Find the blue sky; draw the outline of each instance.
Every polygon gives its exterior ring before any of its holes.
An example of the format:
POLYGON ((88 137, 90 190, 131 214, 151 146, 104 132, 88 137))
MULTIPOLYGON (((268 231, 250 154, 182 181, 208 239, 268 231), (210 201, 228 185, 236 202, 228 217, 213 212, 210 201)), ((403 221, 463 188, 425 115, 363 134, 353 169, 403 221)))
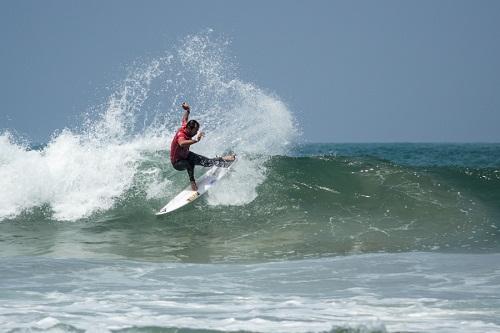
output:
POLYGON ((161 54, 183 37, 210 28, 232 41, 230 48, 238 67, 239 77, 279 96, 297 117, 307 141, 318 142, 500 142, 500 1, 492 1, 191 1, 133 1, 119 0, 97 1, 6 1, 0 2, 0 71, 2 75, 0 82, 0 127, 13 129, 37 142, 46 141, 54 130, 73 125, 77 115, 100 102, 110 92, 105 89, 126 76, 126 66, 141 58, 161 54))

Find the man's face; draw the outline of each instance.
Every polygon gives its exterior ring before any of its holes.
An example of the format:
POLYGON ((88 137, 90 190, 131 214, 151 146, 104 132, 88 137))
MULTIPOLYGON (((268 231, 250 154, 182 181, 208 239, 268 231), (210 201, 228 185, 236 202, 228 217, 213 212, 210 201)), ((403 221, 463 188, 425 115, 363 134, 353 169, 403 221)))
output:
POLYGON ((191 129, 189 128, 187 129, 189 134, 191 137, 197 134, 197 133, 199 129, 198 125, 197 127, 196 125, 195 127, 191 129))

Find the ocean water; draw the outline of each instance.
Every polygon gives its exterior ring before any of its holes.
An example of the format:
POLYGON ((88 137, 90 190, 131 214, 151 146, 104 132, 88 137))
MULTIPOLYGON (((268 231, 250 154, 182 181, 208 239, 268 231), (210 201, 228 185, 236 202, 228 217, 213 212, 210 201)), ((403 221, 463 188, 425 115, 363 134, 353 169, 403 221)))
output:
POLYGON ((302 143, 299 125, 289 107, 274 94, 240 79, 227 42, 209 32, 187 37, 163 55, 136 63, 111 95, 82 114, 81 127, 58 129, 47 143, 35 144, 14 134, 15 128, 0 133, 0 332, 410 332, 500 332, 500 144, 368 144, 302 143), (169 143, 182 115, 179 106, 185 99, 193 105, 192 117, 199 120, 208 136, 191 150, 209 156, 234 150, 240 160, 230 175, 202 199, 160 219, 153 214, 188 183, 187 174, 173 170, 168 160, 169 143))

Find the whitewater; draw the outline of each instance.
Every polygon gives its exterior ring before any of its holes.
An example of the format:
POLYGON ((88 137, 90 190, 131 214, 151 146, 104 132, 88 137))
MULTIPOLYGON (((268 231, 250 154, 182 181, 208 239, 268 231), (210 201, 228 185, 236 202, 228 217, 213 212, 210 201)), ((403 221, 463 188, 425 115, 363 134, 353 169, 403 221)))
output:
MULTIPOLYGON (((57 129, 46 143, 33 143, 7 128, 0 133, 0 332, 409 332, 500 332, 500 144, 361 144, 303 143, 295 112, 278 95, 240 78, 228 41, 210 31, 186 37, 164 54, 133 63, 105 101, 97 101, 81 114, 80 126, 57 129), (230 152, 238 153, 239 162, 229 176, 204 197, 166 217, 156 218, 155 212, 189 183, 186 173, 173 170, 169 160, 170 140, 180 125, 184 100, 192 106, 191 118, 198 120, 207 136, 191 150, 210 157, 230 152)), ((204 171, 197 167, 197 177, 204 171)))
POLYGON ((161 150, 166 160, 169 153, 165 151, 172 136, 179 127, 182 114, 179 105, 188 100, 193 106, 193 117, 199 121, 207 135, 203 143, 193 148, 195 152, 209 156, 219 155, 229 150, 237 152, 243 161, 238 186, 240 203, 250 202, 255 196, 255 188, 263 178, 263 170, 258 168, 268 156, 285 153, 287 145, 291 144, 297 133, 292 115, 283 102, 253 85, 236 79, 227 67, 222 42, 211 41, 207 35, 187 37, 177 51, 131 69, 127 77, 103 105, 82 115, 82 127, 77 129, 61 129, 42 149, 34 150, 18 142, 6 131, 0 138, 0 174, 3 190, 0 199, 0 220, 18 215, 25 211, 46 205, 55 220, 74 221, 111 208, 139 182, 149 198, 165 198, 171 192, 170 179, 161 174, 170 166, 166 164, 138 170, 153 154, 161 150))

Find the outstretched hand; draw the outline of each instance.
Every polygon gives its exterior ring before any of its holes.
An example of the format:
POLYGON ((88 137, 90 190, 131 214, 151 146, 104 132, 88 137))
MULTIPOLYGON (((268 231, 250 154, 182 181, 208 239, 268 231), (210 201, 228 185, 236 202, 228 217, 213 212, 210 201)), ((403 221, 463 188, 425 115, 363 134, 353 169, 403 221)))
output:
POLYGON ((190 110, 190 106, 185 102, 183 103, 181 104, 183 105, 181 105, 184 110, 189 112, 190 110))
POLYGON ((195 137, 195 141, 199 142, 205 135, 205 133, 203 132, 199 132, 195 137))

